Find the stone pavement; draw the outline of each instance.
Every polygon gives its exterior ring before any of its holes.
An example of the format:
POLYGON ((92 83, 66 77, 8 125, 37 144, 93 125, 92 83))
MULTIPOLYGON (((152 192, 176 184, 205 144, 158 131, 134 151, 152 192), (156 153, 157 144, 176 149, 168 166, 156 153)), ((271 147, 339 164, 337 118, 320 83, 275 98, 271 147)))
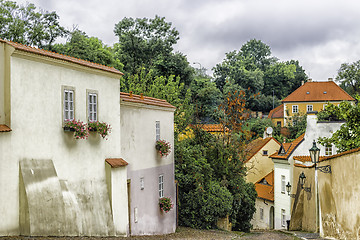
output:
POLYGON ((280 230, 285 233, 291 234, 301 239, 308 240, 325 240, 334 239, 332 238, 324 238, 320 237, 319 233, 314 233, 298 231, 292 231, 280 230))

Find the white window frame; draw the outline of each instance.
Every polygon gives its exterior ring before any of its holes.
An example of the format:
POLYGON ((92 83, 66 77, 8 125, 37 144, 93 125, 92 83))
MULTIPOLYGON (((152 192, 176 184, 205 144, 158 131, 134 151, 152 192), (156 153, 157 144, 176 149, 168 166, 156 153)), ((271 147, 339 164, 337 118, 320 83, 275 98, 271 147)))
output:
POLYGON ((268 150, 263 150, 263 154, 261 155, 265 156, 268 156, 268 150))
POLYGON ((323 104, 323 110, 325 110, 325 109, 328 104, 323 104))
POLYGON ((159 180, 158 182, 159 194, 159 198, 163 198, 164 196, 164 176, 165 175, 161 174, 158 179, 159 180))
POLYGON ((62 100, 63 118, 63 122, 67 121, 71 121, 75 119, 75 90, 73 87, 69 87, 63 86, 62 89, 62 93, 63 102, 62 100))
POLYGON ((292 105, 292 113, 298 113, 299 112, 298 105, 292 105))
POLYGON ((281 209, 281 221, 282 227, 285 227, 286 225, 286 217, 285 213, 286 215, 285 209, 281 209))
POLYGON ((332 144, 329 144, 325 146, 325 156, 329 156, 333 154, 332 144))
POLYGON ((88 121, 91 122, 96 122, 98 119, 98 95, 97 91, 87 90, 87 109, 88 121))
POLYGON ((307 105, 307 112, 313 112, 313 105, 307 105))
POLYGON ((156 141, 160 140, 160 121, 156 121, 156 141))
POLYGON ((281 193, 284 194, 285 194, 285 189, 286 183, 285 185, 286 181, 285 175, 281 175, 281 193))

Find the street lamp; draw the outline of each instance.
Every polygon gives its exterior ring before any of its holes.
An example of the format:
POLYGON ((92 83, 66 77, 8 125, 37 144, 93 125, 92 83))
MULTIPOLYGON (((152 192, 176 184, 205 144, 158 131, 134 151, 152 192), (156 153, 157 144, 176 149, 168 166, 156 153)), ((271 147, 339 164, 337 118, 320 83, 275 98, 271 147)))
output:
MULTIPOLYGON (((311 192, 311 187, 304 187, 306 177, 303 171, 299 176, 299 181, 301 188, 302 189, 307 192, 311 192)), ((295 198, 295 194, 290 194, 292 185, 291 187, 291 185, 289 181, 286 186, 286 188, 287 192, 290 197, 295 198)))
POLYGON ((319 158, 320 150, 316 145, 316 143, 314 139, 312 148, 309 149, 311 160, 313 164, 314 162, 315 168, 316 171, 317 169, 324 173, 331 173, 331 166, 329 165, 317 167, 317 163, 319 163, 319 158))

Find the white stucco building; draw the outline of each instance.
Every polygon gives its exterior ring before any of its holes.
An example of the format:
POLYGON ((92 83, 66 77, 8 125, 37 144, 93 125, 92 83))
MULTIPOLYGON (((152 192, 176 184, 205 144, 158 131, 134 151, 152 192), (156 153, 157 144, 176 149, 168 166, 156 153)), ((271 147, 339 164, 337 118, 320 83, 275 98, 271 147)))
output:
POLYGON ((168 106, 151 109, 127 106, 121 112, 120 95, 120 78, 122 74, 116 69, 70 57, 6 41, 0 40, 0 211, 3 219, 0 223, 0 236, 13 235, 64 236, 124 236, 130 233, 132 224, 129 215, 134 213, 134 206, 138 207, 138 222, 142 224, 132 231, 136 234, 167 233, 175 230, 175 210, 163 215, 159 212, 158 199, 137 193, 135 187, 139 180, 132 180, 136 172, 145 177, 145 190, 149 183, 146 179, 155 178, 157 182, 160 174, 164 176, 164 192, 175 201, 173 154, 167 156, 165 160, 157 158, 154 140, 147 142, 150 138, 155 138, 156 133, 148 128, 149 116, 155 116, 154 121, 162 121, 161 132, 165 139, 173 143, 173 117, 174 107, 164 101, 168 106), (64 131, 64 121, 73 119, 88 122, 97 120, 111 125, 111 132, 105 140, 95 132, 90 132, 87 139, 75 139, 72 132, 64 131), (150 173, 143 174, 140 169, 153 169, 154 178, 150 173), (154 219, 147 219, 157 210, 158 215, 154 219), (150 202, 154 203, 145 209, 141 206, 150 202))

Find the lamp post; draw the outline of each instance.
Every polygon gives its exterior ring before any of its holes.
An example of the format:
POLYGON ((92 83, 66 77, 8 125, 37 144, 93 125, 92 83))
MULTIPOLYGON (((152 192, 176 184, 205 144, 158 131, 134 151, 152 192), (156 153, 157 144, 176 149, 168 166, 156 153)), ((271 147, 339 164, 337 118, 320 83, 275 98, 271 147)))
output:
POLYGON ((199 69, 200 76, 202 76, 202 67, 201 63, 197 62, 193 62, 193 64, 199 64, 200 68, 199 69))

